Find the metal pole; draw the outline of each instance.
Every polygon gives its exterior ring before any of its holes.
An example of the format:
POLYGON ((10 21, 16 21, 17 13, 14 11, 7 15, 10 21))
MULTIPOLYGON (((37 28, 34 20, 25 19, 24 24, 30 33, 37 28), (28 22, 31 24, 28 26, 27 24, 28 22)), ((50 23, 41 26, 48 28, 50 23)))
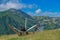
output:
POLYGON ((27 29, 27 18, 25 18, 25 29, 27 29))

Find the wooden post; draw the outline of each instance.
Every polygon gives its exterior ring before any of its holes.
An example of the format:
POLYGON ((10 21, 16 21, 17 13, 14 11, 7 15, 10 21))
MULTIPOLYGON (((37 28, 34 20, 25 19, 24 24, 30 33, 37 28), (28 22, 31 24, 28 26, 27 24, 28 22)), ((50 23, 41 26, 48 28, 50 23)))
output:
POLYGON ((19 33, 17 31, 17 29, 16 31, 12 25, 9 25, 9 26, 15 33, 19 35, 19 33))

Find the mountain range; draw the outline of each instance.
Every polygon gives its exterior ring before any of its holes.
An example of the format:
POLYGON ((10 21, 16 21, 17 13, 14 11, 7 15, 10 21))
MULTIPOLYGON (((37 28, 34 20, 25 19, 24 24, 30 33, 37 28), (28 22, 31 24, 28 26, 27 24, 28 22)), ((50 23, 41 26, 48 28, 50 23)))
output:
POLYGON ((21 26, 25 27, 25 21, 26 17, 28 19, 32 19, 30 20, 28 20, 27 21, 27 28, 31 28, 30 27, 35 24, 33 23, 35 22, 31 21, 32 20, 34 20, 31 16, 24 12, 20 10, 14 9, 10 9, 3 12, 0 12, 0 34, 10 34, 14 33, 9 27, 9 25, 12 25, 17 28, 17 29, 21 26))
POLYGON ((12 9, 5 10, 7 11, 0 12, 0 35, 5 34, 14 34, 15 32, 14 31, 10 29, 9 25, 12 25, 18 29, 19 29, 20 26, 25 27, 25 21, 27 17, 27 29, 31 27, 36 24, 37 24, 38 21, 37 20, 41 21, 40 22, 40 26, 41 26, 40 30, 51 30, 60 28, 60 17, 55 17, 43 16, 34 16, 32 17, 26 13, 20 10, 14 9, 10 8, 12 9))

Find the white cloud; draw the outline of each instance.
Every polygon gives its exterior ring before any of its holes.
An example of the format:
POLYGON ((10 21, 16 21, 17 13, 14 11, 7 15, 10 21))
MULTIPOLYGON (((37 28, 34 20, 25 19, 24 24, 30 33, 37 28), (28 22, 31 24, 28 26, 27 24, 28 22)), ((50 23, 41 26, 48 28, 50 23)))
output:
POLYGON ((25 8, 26 5, 25 5, 21 3, 8 3, 6 4, 7 8, 11 8, 20 9, 25 8))
POLYGON ((37 9, 35 12, 36 14, 40 14, 42 12, 41 9, 37 9))
POLYGON ((60 12, 53 12, 45 11, 47 12, 43 12, 42 15, 43 16, 48 16, 55 17, 59 17, 60 16, 60 12))
POLYGON ((33 9, 31 8, 36 8, 38 6, 35 4, 30 4, 29 3, 28 8, 33 9))
MULTIPOLYGON (((29 5, 21 3, 17 0, 9 0, 8 2, 4 4, 5 3, 0 4, 0 11, 2 11, 7 10, 11 8, 20 9, 29 8, 30 9, 34 7, 36 5, 32 4, 29 4, 29 5)), ((4 2, 6 1, 4 0, 3 0, 4 2)))
POLYGON ((1 10, 0 11, 8 10, 7 9, 11 8, 20 9, 25 8, 26 5, 22 3, 17 2, 19 1, 13 0, 8 1, 5 5, 4 3, 0 4, 0 9, 3 9, 1 10))
POLYGON ((55 12, 47 11, 43 12, 41 9, 37 9, 35 12, 35 16, 38 16, 36 15, 41 16, 45 16, 56 17, 60 17, 60 12, 55 12), (41 14, 40 15, 40 13, 41 13, 41 14))

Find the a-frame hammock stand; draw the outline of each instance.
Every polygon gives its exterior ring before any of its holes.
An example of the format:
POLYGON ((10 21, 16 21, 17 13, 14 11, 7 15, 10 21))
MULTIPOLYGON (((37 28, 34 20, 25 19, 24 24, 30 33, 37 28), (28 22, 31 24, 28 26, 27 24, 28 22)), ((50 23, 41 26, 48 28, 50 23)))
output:
POLYGON ((9 25, 10 29, 12 29, 17 35, 18 33, 18 36, 26 34, 28 34, 28 31, 24 31, 26 32, 21 31, 13 26, 11 25, 9 25))

